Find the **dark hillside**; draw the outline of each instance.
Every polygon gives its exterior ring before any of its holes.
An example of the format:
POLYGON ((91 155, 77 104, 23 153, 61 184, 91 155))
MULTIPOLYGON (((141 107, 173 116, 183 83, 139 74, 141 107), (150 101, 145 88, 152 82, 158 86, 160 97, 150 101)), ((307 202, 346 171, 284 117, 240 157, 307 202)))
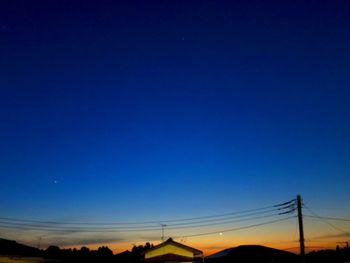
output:
POLYGON ((3 239, 0 238, 0 255, 12 255, 31 256, 39 256, 41 255, 41 251, 39 249, 25 245, 18 243, 14 241, 3 239))
POLYGON ((231 262, 240 263, 257 263, 255 262, 264 263, 291 263, 298 262, 298 256, 292 253, 284 251, 262 246, 254 245, 245 245, 232 248, 226 249, 210 256, 206 257, 206 262, 211 263, 227 263, 231 262))

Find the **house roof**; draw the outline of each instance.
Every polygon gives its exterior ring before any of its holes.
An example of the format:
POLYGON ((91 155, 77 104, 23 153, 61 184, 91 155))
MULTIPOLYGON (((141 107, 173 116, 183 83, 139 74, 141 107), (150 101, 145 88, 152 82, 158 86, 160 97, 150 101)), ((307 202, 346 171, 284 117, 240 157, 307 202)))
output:
POLYGON ((150 249, 144 252, 147 253, 151 251, 152 251, 170 244, 186 250, 190 251, 194 253, 194 255, 198 255, 203 254, 203 252, 199 250, 186 245, 180 243, 175 241, 171 238, 169 238, 169 239, 162 243, 157 245, 150 249))

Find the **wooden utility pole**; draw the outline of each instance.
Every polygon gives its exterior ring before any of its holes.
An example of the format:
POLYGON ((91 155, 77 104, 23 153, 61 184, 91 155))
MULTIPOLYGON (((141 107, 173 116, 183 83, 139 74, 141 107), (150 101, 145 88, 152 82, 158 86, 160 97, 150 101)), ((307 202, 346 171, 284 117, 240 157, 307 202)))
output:
POLYGON ((299 194, 297 197, 297 203, 298 219, 299 225, 300 247, 300 251, 301 263, 305 263, 305 253, 304 236, 303 227, 302 210, 302 202, 301 197, 299 194))

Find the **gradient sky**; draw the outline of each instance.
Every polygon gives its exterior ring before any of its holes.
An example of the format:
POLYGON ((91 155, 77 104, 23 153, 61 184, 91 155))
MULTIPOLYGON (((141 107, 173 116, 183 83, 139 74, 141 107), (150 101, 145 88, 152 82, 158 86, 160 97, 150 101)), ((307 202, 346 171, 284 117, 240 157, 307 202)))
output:
MULTIPOLYGON (((346 1, 75 1, 24 1, 3 0, 0 4, 0 217, 68 222, 107 222, 161 220, 211 215, 256 208, 287 201, 301 194, 305 203, 320 215, 350 218, 350 113, 350 3, 346 1)), ((39 237, 44 245, 55 243, 62 246, 106 244, 118 251, 149 240, 159 241, 161 232, 138 234, 80 234, 60 235, 49 233, 0 228, 0 237, 19 240, 36 246, 39 237)), ((183 239, 186 243, 207 251, 247 243, 258 243, 287 248, 297 246, 296 220, 262 228, 236 232, 221 236, 183 239)), ((306 238, 312 236, 323 237, 321 245, 335 247, 335 242, 350 238, 343 233, 309 218, 306 222, 306 238), (333 235, 335 239, 330 242, 328 238, 333 235)), ((172 235, 185 236, 194 232, 189 229, 180 233, 166 232, 166 236, 172 235)), ((332 222, 349 233, 350 225, 343 222, 332 222)))

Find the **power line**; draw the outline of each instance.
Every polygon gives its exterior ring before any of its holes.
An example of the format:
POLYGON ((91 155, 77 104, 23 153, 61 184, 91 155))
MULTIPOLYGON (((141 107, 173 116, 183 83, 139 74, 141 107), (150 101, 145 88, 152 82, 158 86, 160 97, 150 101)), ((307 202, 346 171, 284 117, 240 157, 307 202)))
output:
POLYGON ((4 217, 0 217, 0 223, 6 223, 10 222, 21 223, 33 223, 34 226, 43 225, 47 226, 50 225, 71 225, 102 226, 125 225, 136 225, 132 228, 151 228, 155 226, 149 224, 154 224, 159 225, 159 222, 165 222, 169 223, 174 222, 184 222, 184 223, 168 224, 169 226, 174 225, 186 225, 202 223, 209 222, 215 222, 227 220, 233 218, 246 217, 251 215, 262 214, 275 211, 280 210, 290 209, 290 207, 285 205, 290 203, 291 201, 285 203, 253 209, 252 209, 221 214, 199 217, 185 218, 181 219, 165 220, 160 220, 137 222, 115 222, 103 223, 81 222, 69 222, 47 221, 33 220, 27 219, 23 219, 4 217), (185 223, 186 221, 195 221, 193 222, 189 222, 185 223))
POLYGON ((194 224, 212 222, 216 222, 225 221, 229 219, 242 218, 243 218, 255 215, 260 215, 273 212, 277 212, 277 210, 275 209, 272 209, 268 210, 257 212, 247 214, 231 216, 223 218, 213 219, 204 220, 191 222, 185 223, 168 224, 168 226, 173 226, 186 225, 190 225, 194 224))
MULTIPOLYGON (((108 232, 113 233, 156 231, 161 230, 160 226, 165 225, 164 222, 174 222, 166 225, 168 230, 195 228, 202 228, 212 226, 220 226, 246 221, 260 220, 264 218, 273 217, 279 217, 284 214, 294 212, 295 209, 292 203, 296 200, 291 201, 275 205, 229 213, 212 215, 208 216, 177 219, 161 221, 153 221, 122 223, 124 222, 103 223, 81 222, 67 222, 45 221, 25 219, 19 219, 4 217, 0 217, 0 228, 21 230, 26 231, 39 231, 65 233, 99 233, 108 232), (156 225, 150 225, 156 223, 156 225)), ((239 230, 277 222, 287 220, 284 218, 246 226, 226 229, 219 231, 188 235, 188 237, 207 235, 212 234, 239 230)))
MULTIPOLYGON (((246 214, 227 217, 224 218, 212 219, 182 223, 168 224, 167 226, 171 227, 176 226, 182 226, 197 225, 199 224, 212 222, 215 224, 221 224, 228 223, 233 221, 235 221, 231 219, 248 218, 257 215, 264 215, 278 212, 279 213, 275 215, 277 215, 281 214, 276 209, 272 209, 268 210, 246 214)), ((20 220, 11 222, 10 220, 0 220, 0 223, 14 225, 28 226, 39 227, 39 226, 46 227, 72 227, 69 225, 62 226, 62 224, 58 225, 59 224, 35 223, 29 223, 25 222, 28 220, 20 220)), ((154 228, 155 226, 156 225, 134 226, 128 226, 110 227, 112 226, 106 227, 99 227, 104 225, 97 225, 99 226, 95 228, 99 228, 103 229, 104 228, 109 229, 114 228, 123 229, 127 229, 131 228, 135 229, 150 228, 154 228)), ((160 224, 155 224, 158 225, 160 224)))
POLYGON ((322 216, 308 215, 304 215, 304 216, 312 218, 315 218, 329 220, 342 221, 346 221, 350 222, 350 219, 345 218, 329 217, 322 216))
POLYGON ((279 204, 273 206, 275 207, 279 207, 286 206, 295 205, 295 201, 297 200, 293 199, 292 200, 279 204))
POLYGON ((164 220, 145 221, 135 222, 109 222, 103 223, 81 222, 67 222, 49 221, 31 220, 27 219, 23 219, 4 217, 0 217, 0 220, 8 220, 20 222, 38 223, 43 224, 60 224, 65 225, 63 224, 82 225, 134 225, 155 224, 159 224, 159 222, 165 222, 169 223, 173 222, 190 221, 203 219, 216 218, 228 216, 233 215, 242 214, 256 211, 260 211, 275 207, 273 204, 272 206, 268 206, 260 208, 246 210, 221 214, 200 217, 184 218, 180 219, 164 220))
POLYGON ((173 228, 175 227, 170 227, 167 229, 180 229, 184 228, 201 227, 207 226, 220 225, 232 223, 246 221, 255 220, 270 217, 278 216, 281 214, 277 213, 272 213, 274 214, 263 215, 252 217, 236 219, 237 220, 232 220, 221 222, 210 223, 198 225, 192 226, 187 226, 179 227, 173 228))
POLYGON ((126 230, 110 229, 92 229, 72 228, 58 228, 48 227, 44 227, 16 226, 16 227, 9 225, 5 225, 0 223, 0 228, 14 229, 19 230, 25 230, 32 231, 34 230, 39 231, 60 232, 79 233, 84 232, 89 233, 93 233, 114 232, 136 232, 153 231, 157 231, 161 228, 140 229, 130 229, 126 230))
MULTIPOLYGON (((46 225, 39 225, 22 223, 12 222, 0 222, 0 227, 13 228, 17 228, 19 227, 24 230, 41 230, 52 231, 50 230, 57 231, 74 231, 97 232, 103 232, 107 231, 118 232, 153 231, 161 229, 156 226, 142 227, 144 228, 138 227, 129 228, 121 227, 79 227, 63 226, 65 227, 46 225)), ((279 216, 281 214, 275 213, 269 213, 271 214, 257 216, 253 217, 249 217, 241 218, 233 220, 227 220, 222 222, 206 223, 207 224, 185 225, 180 226, 174 225, 167 225, 167 229, 172 230, 178 229, 195 228, 210 226, 230 224, 239 222, 246 221, 256 220, 264 218, 279 216)))
POLYGON ((329 222, 324 218, 318 215, 309 208, 306 205, 305 207, 309 212, 313 214, 313 218, 317 218, 322 221, 326 224, 330 226, 340 232, 347 235, 350 235, 350 233, 336 226, 329 222))
POLYGON ((273 220, 261 223, 251 225, 240 227, 228 229, 224 229, 224 230, 208 232, 196 234, 188 235, 184 236, 174 237, 175 238, 186 237, 184 238, 200 236, 217 234, 222 233, 236 231, 245 229, 252 228, 264 225, 271 224, 288 220, 292 218, 294 218, 297 216, 291 216, 286 218, 273 220))

